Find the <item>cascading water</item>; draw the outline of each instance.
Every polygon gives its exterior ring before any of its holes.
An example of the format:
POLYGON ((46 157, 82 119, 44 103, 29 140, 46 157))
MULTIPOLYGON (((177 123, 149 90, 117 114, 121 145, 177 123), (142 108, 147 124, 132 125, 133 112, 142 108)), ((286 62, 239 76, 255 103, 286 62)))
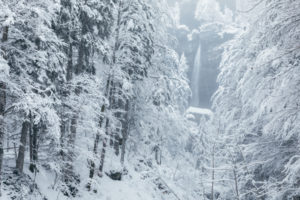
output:
POLYGON ((191 82, 192 98, 190 103, 190 107, 189 107, 186 112, 190 115, 187 116, 191 117, 190 119, 198 123, 199 123, 201 118, 204 116, 208 119, 209 118, 213 115, 212 111, 209 109, 200 107, 200 95, 204 95, 200 93, 200 76, 202 72, 203 74, 202 67, 202 58, 201 60, 202 54, 202 48, 201 43, 200 43, 195 56, 193 70, 192 69, 191 82))
POLYGON ((196 54, 195 56, 193 69, 191 79, 192 98, 190 105, 196 107, 200 106, 199 105, 200 94, 199 93, 199 83, 200 73, 202 65, 201 60, 201 43, 200 43, 196 54))

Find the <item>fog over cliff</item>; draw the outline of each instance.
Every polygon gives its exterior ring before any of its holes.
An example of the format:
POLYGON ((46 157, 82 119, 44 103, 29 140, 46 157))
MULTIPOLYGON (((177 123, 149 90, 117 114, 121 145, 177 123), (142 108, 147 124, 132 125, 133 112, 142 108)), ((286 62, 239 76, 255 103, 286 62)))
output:
POLYGON ((177 52, 180 54, 184 53, 187 58, 189 69, 189 76, 191 89, 193 94, 190 100, 190 106, 209 108, 211 107, 211 97, 217 88, 216 80, 222 52, 220 46, 231 37, 231 34, 226 33, 220 34, 220 30, 224 30, 224 25, 231 23, 234 19, 234 15, 236 8, 236 4, 235 0, 220 1, 196 0, 189 0, 181 1, 169 0, 169 4, 173 7, 177 17, 178 28, 175 34, 178 40, 177 52))

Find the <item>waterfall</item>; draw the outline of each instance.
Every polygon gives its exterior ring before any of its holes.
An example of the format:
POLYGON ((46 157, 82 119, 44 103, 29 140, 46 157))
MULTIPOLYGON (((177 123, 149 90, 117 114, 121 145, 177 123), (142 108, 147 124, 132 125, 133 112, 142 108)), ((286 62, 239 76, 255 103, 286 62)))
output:
POLYGON ((201 67, 202 66, 201 61, 201 43, 200 43, 196 54, 195 56, 193 69, 191 79, 191 85, 192 93, 191 106, 193 106, 197 107, 199 104, 200 95, 199 92, 199 82, 201 67))

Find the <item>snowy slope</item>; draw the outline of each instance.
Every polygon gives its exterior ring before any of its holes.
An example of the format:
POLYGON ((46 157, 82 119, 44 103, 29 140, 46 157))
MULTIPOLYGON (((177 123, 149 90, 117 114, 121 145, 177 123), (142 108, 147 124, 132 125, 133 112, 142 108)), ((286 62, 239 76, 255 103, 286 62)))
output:
MULTIPOLYGON (((148 171, 136 171, 132 168, 130 168, 128 174, 123 177, 122 181, 114 181, 105 174, 102 178, 96 177, 93 183, 93 191, 88 192, 85 187, 85 183, 82 182, 78 188, 80 193, 75 197, 70 197, 64 196, 62 192, 55 186, 55 174, 42 167, 39 170, 36 176, 29 171, 27 165, 24 172, 28 175, 23 176, 23 181, 28 183, 19 188, 5 185, 1 199, 6 200, 14 199, 23 200, 39 200, 43 199, 52 200, 71 200, 69 199, 78 200, 175 200, 182 199, 176 195, 186 196, 184 189, 179 187, 173 182, 169 180, 164 181, 163 178, 168 178, 168 173, 166 173, 161 177, 158 176, 159 173, 154 170, 148 171), (29 192, 34 182, 37 184, 33 192, 29 192), (178 194, 173 193, 176 190, 178 194)), ((17 176, 11 178, 11 176, 7 174, 7 179, 9 179, 13 182, 18 179, 17 176)))

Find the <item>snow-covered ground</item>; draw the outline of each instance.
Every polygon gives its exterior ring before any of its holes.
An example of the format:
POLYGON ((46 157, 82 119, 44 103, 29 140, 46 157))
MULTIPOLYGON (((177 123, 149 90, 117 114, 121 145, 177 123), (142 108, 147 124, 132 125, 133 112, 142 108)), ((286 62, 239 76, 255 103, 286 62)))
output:
MULTIPOLYGON (((5 182, 10 184, 3 184, 3 187, 1 200, 9 200, 13 199, 24 200, 76 200, 173 200, 184 199, 182 200, 195 199, 188 197, 191 191, 187 190, 190 186, 182 187, 191 176, 183 177, 180 171, 181 166, 173 166, 173 164, 168 163, 168 165, 156 166, 150 168, 143 163, 137 166, 132 163, 127 163, 128 174, 123 176, 121 181, 117 181, 113 180, 108 176, 105 173, 102 178, 96 176, 92 182, 92 191, 88 191, 86 188, 86 184, 89 179, 84 179, 87 170, 86 163, 81 163, 77 170, 81 177, 82 181, 78 186, 78 193, 76 197, 66 197, 56 184, 56 174, 43 166, 39 166, 39 170, 36 175, 30 172, 28 168, 29 164, 27 159, 24 168, 24 174, 20 180, 18 175, 10 174, 5 174, 5 182), (15 180, 22 181, 21 185, 14 185, 15 180), (36 185, 35 188, 31 186, 36 185)), ((116 163, 112 162, 106 167, 111 168, 118 167, 116 163)), ((13 165, 13 161, 6 164, 6 171, 13 165)))
POLYGON ((204 115, 213 116, 213 112, 209 109, 202 108, 196 107, 189 107, 186 112, 187 113, 195 114, 204 115))
POLYGON ((194 121, 198 124, 203 117, 206 119, 211 119, 213 117, 213 113, 210 109, 195 107, 190 107, 186 110, 186 114, 185 115, 187 119, 194 121))

